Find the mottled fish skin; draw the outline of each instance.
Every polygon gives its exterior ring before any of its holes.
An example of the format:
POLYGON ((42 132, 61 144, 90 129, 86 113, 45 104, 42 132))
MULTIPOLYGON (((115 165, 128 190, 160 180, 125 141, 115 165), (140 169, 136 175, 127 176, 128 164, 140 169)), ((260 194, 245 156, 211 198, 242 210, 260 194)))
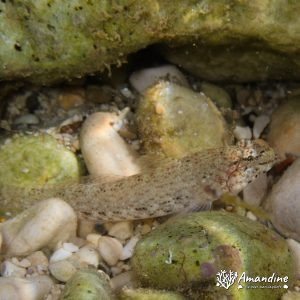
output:
MULTIPOLYGON (((96 180, 82 184, 71 185, 52 194, 48 190, 47 197, 51 196, 60 197, 69 203, 82 217, 95 220, 110 221, 141 219, 157 217, 188 211, 209 208, 212 202, 225 193, 238 193, 261 173, 269 170, 276 160, 274 151, 264 140, 255 140, 240 143, 234 146, 207 150, 195 153, 178 160, 171 160, 159 167, 147 172, 119 179, 112 182, 103 182, 96 180)), ((42 191, 32 193, 32 199, 46 199, 46 194, 42 191)))

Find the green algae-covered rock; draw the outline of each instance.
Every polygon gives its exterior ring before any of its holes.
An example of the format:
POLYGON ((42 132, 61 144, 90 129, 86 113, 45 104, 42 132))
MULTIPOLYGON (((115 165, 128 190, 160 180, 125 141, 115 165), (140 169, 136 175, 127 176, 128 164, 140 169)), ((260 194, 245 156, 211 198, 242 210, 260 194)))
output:
POLYGON ((61 295, 60 300, 111 300, 115 299, 112 291, 108 281, 108 277, 105 273, 92 270, 81 270, 74 274, 70 280, 67 283, 61 295))
POLYGON ((225 145, 230 144, 231 140, 224 118, 210 99, 203 94, 197 93, 187 88, 165 81, 161 81, 146 91, 144 96, 140 101, 138 109, 137 117, 139 133, 145 149, 149 153, 162 153, 167 156, 176 157, 180 157, 188 153, 211 148, 221 147, 225 145))
POLYGON ((80 172, 80 168, 75 154, 67 149, 54 138, 49 135, 41 135, 35 136, 33 135, 29 136, 19 136, 14 138, 9 142, 1 146, 0 151, 0 187, 33 188, 40 188, 46 185, 60 184, 71 179, 75 179, 79 178, 80 172))
POLYGON ((187 44, 192 46, 176 49, 176 55, 181 55, 182 59, 176 59, 165 49, 164 54, 172 60, 180 62, 183 66, 207 79, 244 81, 266 79, 300 79, 300 21, 299 17, 300 3, 296 0, 289 1, 281 0, 204 0, 200 1, 190 0, 156 0, 132 0, 110 1, 106 0, 96 1, 92 0, 46 1, 18 0, 16 1, 0 1, 0 79, 11 79, 24 78, 35 83, 50 83, 58 80, 79 77, 85 74, 103 70, 111 64, 119 64, 124 61, 127 55, 153 43, 165 43, 172 46, 187 44))
POLYGON ((218 86, 207 82, 203 82, 201 85, 201 89, 204 94, 208 97, 220 108, 232 108, 232 102, 230 96, 227 92, 227 91, 222 88, 218 86))
POLYGON ((246 286, 273 285, 277 287, 278 283, 244 283, 243 279, 239 284, 244 288, 238 289, 238 279, 245 272, 245 276, 256 277, 270 277, 274 272, 278 276, 283 277, 288 276, 289 280, 287 284, 292 286, 294 273, 292 258, 285 240, 271 230, 257 222, 252 221, 246 218, 223 212, 201 212, 183 216, 170 220, 147 235, 138 243, 131 261, 132 270, 138 283, 142 286, 160 289, 166 289, 184 292, 188 297, 199 299, 217 299, 222 296, 227 296, 231 299, 276 299, 286 291, 282 288, 280 289, 246 288, 246 286), (222 271, 238 273, 238 278, 232 286, 226 289, 217 285, 217 273, 222 271))
POLYGON ((141 289, 126 289, 122 290, 121 294, 119 297, 120 300, 184 300, 185 298, 179 294, 177 293, 159 290, 148 289, 144 289, 140 288, 141 289))

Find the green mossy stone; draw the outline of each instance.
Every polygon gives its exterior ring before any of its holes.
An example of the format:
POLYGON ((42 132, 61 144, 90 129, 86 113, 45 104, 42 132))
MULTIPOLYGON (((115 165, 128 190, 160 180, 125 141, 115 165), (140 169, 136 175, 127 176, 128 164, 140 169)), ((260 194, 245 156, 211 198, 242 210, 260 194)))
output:
POLYGON ((145 91, 145 96, 141 98, 138 109, 137 118, 139 133, 145 149, 147 153, 159 154, 163 154, 169 157, 180 157, 193 152, 211 148, 221 147, 231 143, 231 136, 221 113, 210 99, 203 94, 197 93, 187 88, 166 81, 162 81, 145 91))
POLYGON ((74 153, 67 149, 54 138, 47 134, 35 136, 33 135, 15 137, 8 143, 1 146, 0 151, 0 187, 36 188, 39 188, 56 184, 60 184, 68 181, 78 179, 80 175, 80 165, 74 153))
POLYGON ((111 300, 115 299, 111 288, 108 281, 108 276, 102 272, 98 272, 93 270, 80 270, 72 276, 65 286, 65 287, 59 300, 111 300))
MULTIPOLYGON (((145 236, 137 245, 131 261, 132 270, 139 285, 143 287, 158 289, 166 289, 181 292, 193 299, 218 299, 218 297, 227 296, 231 299, 276 299, 287 290, 283 289, 237 289, 237 280, 228 290, 216 286, 216 274, 222 270, 237 272, 240 277, 244 271, 250 277, 262 276, 269 277, 275 272, 277 276, 289 276, 288 286, 292 286, 294 271, 292 258, 285 240, 271 230, 257 222, 233 214, 222 212, 200 212, 172 219, 145 236)), ((249 285, 262 285, 256 282, 249 285)))
POLYGON ((119 297, 120 300, 184 300, 185 298, 179 294, 177 293, 167 291, 159 290, 145 289, 139 288, 141 289, 126 289, 122 290, 121 294, 119 297))

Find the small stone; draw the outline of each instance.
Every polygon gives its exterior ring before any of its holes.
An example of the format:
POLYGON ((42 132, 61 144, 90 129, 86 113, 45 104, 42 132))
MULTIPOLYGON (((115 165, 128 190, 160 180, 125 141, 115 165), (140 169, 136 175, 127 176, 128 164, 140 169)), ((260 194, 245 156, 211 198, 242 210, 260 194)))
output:
POLYGON ((119 261, 123 254, 123 247, 122 245, 117 239, 105 236, 99 239, 98 251, 103 259, 108 265, 113 266, 119 261))
POLYGON ((252 137, 252 133, 250 127, 246 126, 242 127, 244 126, 239 126, 237 125, 234 130, 233 132, 235 137, 239 140, 246 139, 251 139, 252 137))
MULTIPOLYGON (((11 188, 12 194, 15 188, 39 188, 56 184, 62 184, 67 181, 79 179, 80 173, 80 165, 75 154, 70 151, 64 146, 51 136, 46 134, 38 135, 15 136, 12 141, 4 145, 0 149, 0 159, 1 163, 0 174, 0 188, 5 187, 8 189, 11 188)), ((13 206, 14 201, 11 199, 11 206, 13 206)), ((19 201, 26 201, 26 196, 25 198, 19 201)), ((15 197, 11 196, 12 199, 15 197)))
POLYGON ((98 247, 100 238, 101 238, 101 235, 100 234, 92 233, 93 234, 89 234, 86 238, 87 241, 93 245, 93 246, 98 247))
POLYGON ((115 175, 120 176, 128 176, 133 175, 139 172, 139 168, 136 161, 137 155, 123 139, 114 128, 114 124, 120 121, 119 117, 116 114, 99 112, 90 115, 84 123, 81 130, 80 137, 80 145, 84 160, 90 174, 94 176, 111 176, 115 175))
POLYGON ((125 286, 131 286, 133 283, 132 272, 128 271, 126 272, 124 272, 115 276, 111 279, 111 285, 114 290, 118 290, 125 286))
POLYGON ((249 210, 246 214, 246 217, 250 219, 251 220, 256 221, 257 219, 257 217, 250 211, 249 210))
POLYGON ((85 100, 83 96, 83 91, 81 90, 76 91, 74 90, 75 91, 70 91, 64 92, 58 96, 58 102, 61 108, 62 108, 65 110, 69 110, 76 107, 81 106, 83 103, 84 105, 85 100))
POLYGON ((208 97, 220 108, 231 108, 232 106, 232 102, 230 96, 225 89, 222 88, 218 86, 207 82, 203 82, 201 85, 201 89, 204 94, 208 97))
POLYGON ((26 269, 18 266, 7 260, 2 263, 0 269, 1 276, 6 277, 21 277, 19 278, 25 277, 26 271, 26 269))
POLYGON ((47 256, 41 251, 37 251, 27 256, 27 260, 29 260, 31 264, 31 266, 39 266, 37 265, 44 266, 48 266, 49 263, 48 260, 47 256))
POLYGON ((113 98, 115 93, 114 89, 113 89, 109 86, 104 85, 100 86, 94 85, 89 85, 86 90, 86 97, 88 101, 96 103, 106 103, 110 102, 113 98))
POLYGON ((99 272, 92 270, 80 270, 75 273, 65 286, 65 287, 59 300, 97 300, 95 299, 104 300, 111 300, 115 299, 111 288, 109 282, 109 278, 104 272, 100 271, 99 272))
POLYGON ((26 114, 21 116, 16 119, 15 118, 14 124, 17 125, 23 124, 26 125, 34 125, 39 124, 39 120, 37 116, 33 114, 26 114))
POLYGON ((18 266, 22 267, 23 268, 27 268, 31 266, 31 262, 27 259, 26 258, 22 259, 21 261, 18 261, 17 258, 15 263, 12 259, 12 262, 18 266))
POLYGON ((14 277, 4 278, 0 278, 0 299, 7 300, 16 300, 14 299, 23 300, 41 300, 45 298, 45 297, 50 291, 53 285, 52 280, 47 276, 33 276, 33 277, 26 279, 14 277))
POLYGON ((77 270, 73 265, 72 263, 66 260, 59 260, 61 261, 52 262, 50 263, 49 268, 51 275, 61 282, 66 282, 75 274, 77 270))
POLYGON ((257 139, 261 136, 261 134, 268 124, 269 124, 270 120, 269 116, 265 115, 260 115, 255 119, 253 127, 253 136, 256 140, 257 139))
POLYGON ((142 235, 149 233, 152 229, 150 225, 149 224, 146 224, 142 225, 140 232, 142 235))
POLYGON ((88 245, 87 245, 83 247, 79 249, 79 250, 76 254, 76 256, 80 262, 85 263, 88 265, 89 265, 93 266, 97 268, 99 264, 100 260, 99 253, 92 247, 88 245))
POLYGON ((296 266, 296 273, 297 279, 300 279, 300 243, 292 239, 287 239, 287 242, 294 258, 294 259, 296 266))
POLYGON ((86 239, 87 235, 88 235, 94 231, 96 222, 92 220, 84 219, 79 219, 78 226, 78 231, 77 229, 78 235, 81 239, 82 238, 86 239))
POLYGON ((267 193, 268 186, 267 175, 265 174, 261 174, 252 182, 245 187, 243 191, 243 200, 250 205, 258 207, 266 195, 267 193))
POLYGON ((28 255, 31 253, 44 247, 53 247, 60 241, 64 241, 68 239, 76 233, 77 217, 73 209, 70 205, 58 198, 52 198, 40 202, 13 218, 3 223, 0 229, 3 236, 3 244, 2 251, 9 255, 28 255))
POLYGON ((271 208, 272 219, 272 223, 280 233, 287 237, 300 241, 300 184, 299 186, 300 178, 300 159, 297 159, 285 172, 276 184, 273 185, 271 193, 268 197, 268 201, 271 208))
POLYGON ((60 248, 54 252, 51 256, 50 259, 50 263, 58 262, 59 261, 64 260, 72 256, 72 252, 68 251, 63 248, 60 248))
POLYGON ((143 69, 133 73, 132 74, 129 79, 130 84, 140 93, 143 93, 148 88, 152 86, 161 80, 164 80, 173 82, 183 86, 188 87, 189 85, 184 75, 180 71, 179 69, 172 65, 167 65, 151 68, 143 69))
POLYGON ((73 253, 77 252, 79 249, 80 248, 72 243, 63 243, 63 247, 65 250, 70 252, 73 253))
POLYGON ((139 240, 139 237, 137 236, 133 236, 127 243, 123 248, 122 257, 121 255, 121 260, 124 260, 128 259, 132 256, 134 249, 136 245, 139 240))
POLYGON ((275 149, 281 157, 283 157, 289 154, 300 156, 300 100, 299 96, 290 99, 279 107, 272 115, 269 134, 268 135, 268 140, 271 146, 275 148, 275 149))
POLYGON ((133 233, 133 226, 132 222, 128 221, 123 221, 121 222, 116 223, 109 229, 108 233, 109 235, 117 238, 121 240, 125 240, 131 237, 133 233))

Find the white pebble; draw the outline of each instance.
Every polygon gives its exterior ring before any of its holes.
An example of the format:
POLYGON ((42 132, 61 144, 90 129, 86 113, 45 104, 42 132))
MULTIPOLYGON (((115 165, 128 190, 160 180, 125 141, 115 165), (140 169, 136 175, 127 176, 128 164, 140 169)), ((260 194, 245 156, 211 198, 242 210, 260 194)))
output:
POLYGON ((31 266, 31 264, 29 260, 25 258, 20 261, 18 259, 14 258, 12 258, 12 262, 16 265, 23 268, 27 268, 31 266))
POLYGON ((121 240, 125 240, 131 237, 133 233, 133 226, 132 222, 128 221, 123 221, 121 222, 116 223, 109 229, 108 233, 109 235, 117 238, 121 240))
POLYGON ((72 256, 72 252, 68 251, 63 248, 60 248, 54 252, 51 256, 50 259, 50 263, 56 262, 59 261, 64 260, 72 256))
POLYGON ((137 236, 133 236, 124 247, 123 250, 121 258, 121 260, 125 260, 131 257, 133 253, 135 247, 138 241, 139 241, 139 237, 137 236))
POLYGON ((86 219, 82 219, 81 217, 78 222, 78 228, 77 233, 78 231, 78 237, 86 239, 87 235, 93 232, 95 227, 96 222, 92 220, 86 219))
POLYGON ((77 252, 79 249, 80 248, 72 243, 63 243, 63 247, 65 250, 70 252, 73 253, 77 252))
POLYGON ((120 176, 128 176, 136 174, 140 171, 136 161, 137 155, 123 139, 114 128, 112 124, 119 122, 119 117, 113 113, 98 112, 89 116, 82 126, 80 136, 80 143, 81 149, 85 163, 90 174, 94 176, 111 176, 115 175, 120 176))
POLYGON ((296 272, 297 279, 300 279, 300 243, 292 239, 287 239, 287 242, 290 249, 294 258, 296 267, 295 266, 296 272))
POLYGON ((100 260, 99 253, 92 247, 88 245, 87 245, 83 247, 79 249, 79 250, 76 254, 76 256, 80 262, 85 263, 89 265, 91 265, 97 268, 99 264, 100 260))
POLYGON ((39 120, 37 116, 33 114, 27 114, 23 115, 17 118, 14 122, 15 125, 25 124, 26 125, 34 125, 39 124, 39 120))
POLYGON ((3 237, 3 243, 2 252, 11 255, 27 255, 46 246, 53 247, 60 241, 64 241, 68 239, 76 233, 77 221, 77 217, 74 211, 70 205, 58 198, 52 198, 40 202, 13 218, 3 223, 0 229, 3 237))
POLYGON ((243 200, 247 203, 254 206, 258 207, 265 196, 266 196, 268 187, 267 176, 266 174, 261 174, 252 182, 245 187, 243 191, 243 200))
POLYGON ((256 221, 257 219, 257 217, 250 211, 248 211, 246 215, 246 217, 250 219, 251 220, 256 221))
POLYGON ((253 136, 255 139, 259 138, 261 134, 267 125, 269 124, 270 120, 269 116, 265 115, 260 115, 255 119, 253 129, 253 136))
POLYGON ((1 265, 0 270, 1 276, 6 277, 25 277, 26 271, 26 269, 18 266, 9 261, 4 261, 1 265))
POLYGON ((186 87, 190 87, 185 77, 180 70, 176 67, 172 65, 165 65, 163 66, 143 69, 132 73, 129 79, 130 84, 141 94, 148 88, 152 86, 160 80, 165 80, 173 82, 186 87))
POLYGON ((99 241, 98 250, 101 256, 106 263, 111 266, 115 265, 119 260, 121 258, 123 250, 123 246, 122 245, 117 239, 105 236, 99 239, 99 241))
POLYGON ((26 279, 14 277, 6 278, 0 278, 0 300, 42 300, 50 291, 53 285, 52 280, 47 276, 36 276, 26 279))
POLYGON ((77 270, 74 265, 70 262, 66 260, 62 260, 51 263, 50 262, 49 268, 50 272, 54 278, 55 277, 58 280, 62 282, 65 282, 69 280, 77 270))
POLYGON ((32 267, 33 266, 39 266, 37 265, 44 266, 48 266, 49 263, 48 260, 47 256, 41 251, 37 251, 27 256, 27 260, 30 261, 32 267))
POLYGON ((93 234, 88 234, 86 238, 87 241, 93 245, 93 246, 98 247, 99 241, 101 237, 101 235, 100 234, 92 233, 93 234))
POLYGON ((233 132, 235 137, 239 140, 247 139, 251 139, 252 137, 252 135, 250 127, 246 126, 245 127, 241 126, 239 126, 237 125, 234 130, 233 132))

